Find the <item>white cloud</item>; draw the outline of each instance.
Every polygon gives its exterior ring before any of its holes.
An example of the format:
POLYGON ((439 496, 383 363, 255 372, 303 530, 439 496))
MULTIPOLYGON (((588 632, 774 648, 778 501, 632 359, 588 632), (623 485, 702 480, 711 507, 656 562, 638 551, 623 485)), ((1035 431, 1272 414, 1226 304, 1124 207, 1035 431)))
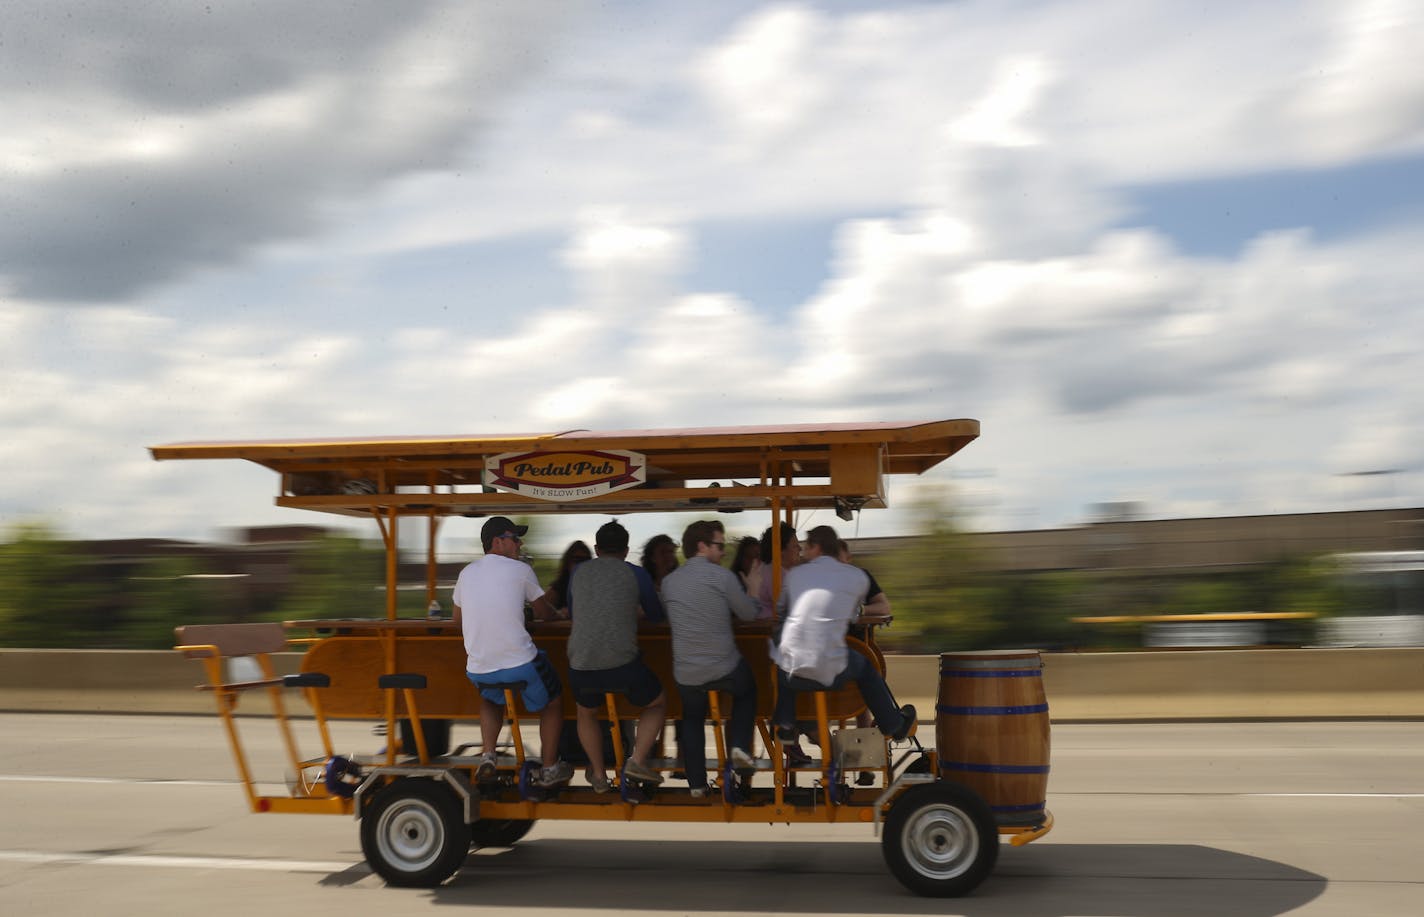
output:
POLYGON ((474 130, 532 69, 533 52, 557 29, 556 3, 407 5, 400 12, 377 5, 356 8, 259 2, 242 7, 187 6, 120 11, 89 3, 7 4, 0 27, 6 34, 6 67, 0 67, 0 101, 8 114, 0 166, 11 177, 0 189, 0 274, 21 296, 49 300, 116 301, 208 265, 238 262, 268 242, 316 232, 348 200, 369 194, 384 181, 415 170, 448 167, 474 130))
MULTIPOLYGON (((212 165, 226 144, 239 154, 232 201, 254 188, 283 207, 274 219, 213 205, 192 240, 113 210, 99 240, 129 262, 125 231, 141 232, 175 271, 257 249, 252 263, 231 268, 234 288, 282 303, 257 322, 217 301, 177 308, 183 292, 86 309, 0 299, 0 460, 15 472, 0 484, 0 518, 54 511, 68 526, 112 534, 198 534, 224 524, 312 520, 269 507, 270 475, 225 464, 149 464, 141 448, 167 440, 979 416, 986 435, 950 465, 986 473, 958 482, 986 526, 1072 523, 1094 502, 1141 499, 1151 514, 1284 511, 1345 503, 1339 473, 1418 463, 1424 392, 1416 378, 1421 325, 1418 225, 1339 239, 1302 229, 1263 234, 1233 257, 1188 255, 1150 226, 1120 229, 1121 187, 1134 182, 1363 161, 1419 146, 1418 70, 1397 63, 1419 33, 1409 7, 1306 4, 1284 22, 1277 5, 1247 3, 1222 17, 1183 4, 1083 3, 923 5, 839 16, 805 4, 757 8, 713 36, 646 24, 620 42, 618 29, 580 34, 578 60, 555 62, 515 107, 500 105, 523 62, 465 40, 478 17, 447 4, 407 29, 371 26, 351 64, 327 44, 311 63, 292 56, 216 98, 172 99, 161 86, 129 91, 107 117, 62 119, 0 147, 32 191, 48 181, 44 145, 78 136, 108 162, 212 165), (785 310, 698 274, 710 221, 837 219, 832 253, 813 292, 785 310), (490 302, 460 257, 480 241, 510 245, 538 232, 569 292, 556 299, 490 302), (315 211, 345 214, 341 232, 276 246, 301 220, 315 211), (1337 26, 1355 15, 1394 15, 1390 28, 1337 26), (492 118, 479 146, 462 147, 465 130, 492 118), (255 227, 249 236, 222 231, 229 216, 255 227)), ((897 524, 867 519, 863 534, 897 524)), ((64 86, 71 100, 97 89, 64 86)))
POLYGON ((678 275, 685 267, 689 251, 685 235, 677 229, 635 220, 614 212, 596 211, 584 214, 578 232, 563 254, 564 262, 577 276, 587 307, 601 313, 608 319, 618 318, 631 319, 636 313, 661 304, 673 293, 678 275))
POLYGON ((472 168, 404 184, 380 203, 386 233, 359 241, 380 251, 535 231, 567 232, 586 208, 617 207, 671 221, 894 212, 929 198, 955 202, 954 216, 970 209, 983 234, 1003 232, 990 216, 1017 223, 1021 240, 1036 223, 1044 226, 1041 251, 1099 221, 1107 204, 1100 189, 1129 184, 1336 165, 1424 149, 1421 69, 1393 63, 1424 38, 1424 17, 1402 6, 1370 42, 1352 37, 1371 11, 1354 3, 1298 3, 1289 18, 1272 2, 1238 3, 1229 16, 1206 15, 1193 4, 1142 4, 1121 0, 1081 0, 1055 5, 927 4, 835 15, 808 4, 783 3, 755 9, 704 43, 683 42, 683 33, 620 33, 627 45, 584 40, 577 59, 552 66, 547 93, 508 115, 472 155, 472 168), (492 155, 506 159, 496 173, 474 167, 492 155), (1036 142, 1053 155, 1017 155, 1036 142), (1021 188, 1015 211, 1007 187, 1021 188))
POLYGON ((993 146, 1019 147, 1036 145, 1042 142, 1041 137, 1027 129, 1024 123, 1037 105, 1044 90, 1052 81, 1051 67, 1043 61, 1033 58, 1003 61, 996 67, 990 91, 971 106, 968 112, 950 124, 950 135, 961 142, 993 146))
POLYGON ((785 4, 751 16, 722 44, 704 57, 696 70, 712 102, 733 129, 742 135, 739 142, 746 145, 748 155, 805 127, 829 98, 828 88, 812 69, 827 38, 826 21, 806 7, 785 4))
POLYGON ((1424 141, 1420 120, 1424 112, 1424 76, 1417 65, 1417 50, 1424 35, 1424 15, 1416 4, 1403 0, 1373 0, 1346 6, 1338 11, 1338 40, 1320 66, 1317 78, 1306 80, 1292 107, 1301 120, 1303 139, 1321 161, 1334 162, 1365 153, 1418 149, 1424 141))

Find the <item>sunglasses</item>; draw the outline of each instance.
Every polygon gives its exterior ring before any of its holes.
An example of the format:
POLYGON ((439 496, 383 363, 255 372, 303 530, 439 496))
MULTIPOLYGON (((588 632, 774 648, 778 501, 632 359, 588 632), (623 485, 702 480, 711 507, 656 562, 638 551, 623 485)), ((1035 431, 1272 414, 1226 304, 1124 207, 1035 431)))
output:
POLYGON ((726 542, 724 541, 712 541, 708 543, 711 545, 711 546, 724 549, 726 542))
POLYGON ((513 540, 517 543, 522 544, 522 539, 514 533, 510 532, 507 532, 494 537, 499 538, 508 538, 513 540))

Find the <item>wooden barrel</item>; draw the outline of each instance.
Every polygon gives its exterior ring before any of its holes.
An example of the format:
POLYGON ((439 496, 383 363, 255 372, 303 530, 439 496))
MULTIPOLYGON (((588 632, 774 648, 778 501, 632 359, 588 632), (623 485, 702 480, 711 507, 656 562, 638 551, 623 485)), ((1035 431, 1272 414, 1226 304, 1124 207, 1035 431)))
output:
POLYGON ((937 747, 941 778, 971 787, 987 800, 1001 826, 1034 825, 1044 819, 1050 747, 1049 716, 1042 676, 1042 661, 1036 649, 948 653, 941 655, 940 685, 936 711, 937 747))

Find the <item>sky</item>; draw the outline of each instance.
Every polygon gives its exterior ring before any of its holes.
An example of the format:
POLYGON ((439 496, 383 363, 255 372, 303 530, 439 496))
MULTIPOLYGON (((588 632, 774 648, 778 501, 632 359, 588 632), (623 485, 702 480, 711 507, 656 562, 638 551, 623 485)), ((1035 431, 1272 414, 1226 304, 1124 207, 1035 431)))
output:
MULTIPOLYGON (((923 478, 892 485, 890 510, 866 513, 843 534, 903 534, 926 499, 948 500, 971 528, 1008 530, 1079 525, 1122 503, 1145 519, 1417 506, 1424 487, 1424 257, 1424 12, 1411 0, 1245 0, 1229 5, 1131 0, 953 2, 287 2, 182 3, 9 0, 0 10, 0 528, 40 521, 70 538, 220 538, 236 526, 334 521, 272 506, 276 476, 239 462, 152 462, 145 447, 171 441, 978 418, 982 438, 923 478)), ((549 529, 553 541, 597 526, 592 515, 549 529)))

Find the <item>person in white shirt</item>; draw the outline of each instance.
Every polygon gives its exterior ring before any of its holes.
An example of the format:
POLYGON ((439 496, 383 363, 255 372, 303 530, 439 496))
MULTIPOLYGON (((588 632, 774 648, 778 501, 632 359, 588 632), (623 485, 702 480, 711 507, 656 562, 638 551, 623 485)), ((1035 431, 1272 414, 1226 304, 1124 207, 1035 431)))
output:
POLYGON ((836 690, 854 681, 882 733, 898 741, 913 732, 917 713, 912 705, 897 707, 886 682, 870 658, 848 648, 845 640, 848 629, 865 600, 870 581, 866 572, 837 560, 841 540, 831 526, 819 526, 808 531, 803 563, 788 570, 778 606, 784 613, 784 624, 773 657, 778 666, 778 696, 773 717, 779 743, 789 745, 796 741, 796 697, 798 690, 836 690))
POLYGON ((563 684, 544 653, 536 648, 525 626, 524 607, 530 603, 535 620, 551 619, 554 615, 532 568, 520 559, 520 547, 529 527, 516 525, 506 517, 498 516, 485 521, 480 534, 485 555, 462 569, 453 592, 453 622, 461 627, 467 654, 466 676, 481 692, 480 722, 484 750, 476 774, 477 781, 493 778, 498 760, 495 751, 504 720, 504 691, 488 684, 522 682, 521 699, 527 711, 538 713, 543 767, 532 778, 536 785, 550 787, 566 783, 573 773, 572 765, 558 759, 558 747, 563 725, 562 703, 558 702, 563 684))

